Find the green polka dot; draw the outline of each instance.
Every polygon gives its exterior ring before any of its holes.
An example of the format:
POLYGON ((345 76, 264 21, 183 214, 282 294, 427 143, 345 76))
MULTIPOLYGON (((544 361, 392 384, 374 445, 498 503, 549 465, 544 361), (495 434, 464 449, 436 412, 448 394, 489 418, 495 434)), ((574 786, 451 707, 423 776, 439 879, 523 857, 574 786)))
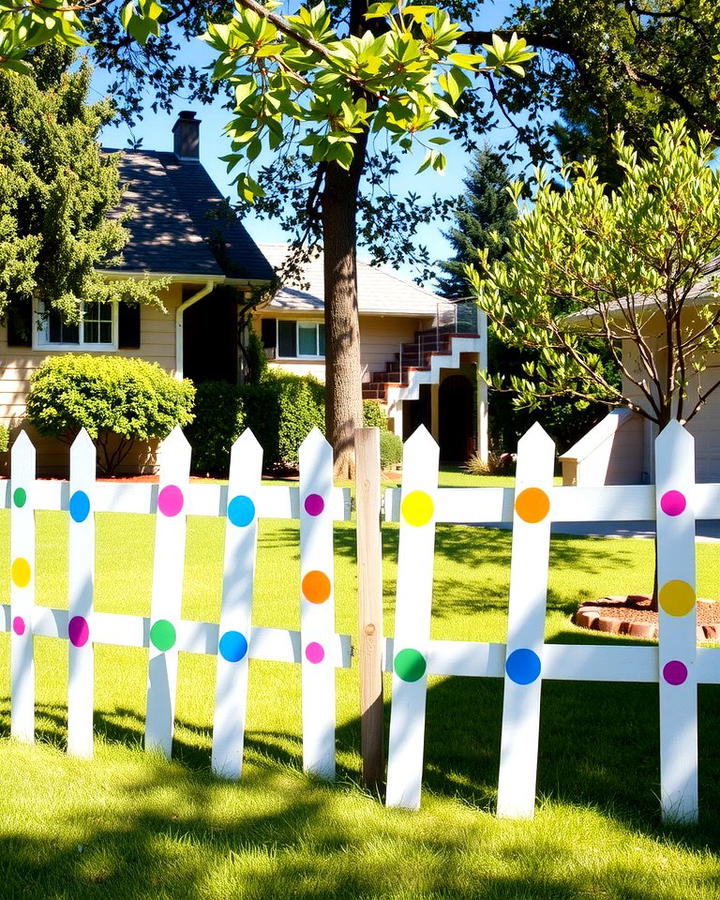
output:
POLYGON ((423 655, 418 651, 410 647, 399 652, 395 658, 394 668, 397 674, 403 681, 410 682, 418 681, 426 673, 426 661, 423 655))
POLYGON ((27 499, 27 495, 25 489, 21 487, 15 489, 13 496, 13 502, 16 507, 21 508, 25 505, 27 499))
POLYGON ((167 620, 158 620, 152 626, 150 632, 150 639, 152 644, 159 650, 164 652, 170 649, 174 646, 176 639, 176 630, 172 623, 167 620))

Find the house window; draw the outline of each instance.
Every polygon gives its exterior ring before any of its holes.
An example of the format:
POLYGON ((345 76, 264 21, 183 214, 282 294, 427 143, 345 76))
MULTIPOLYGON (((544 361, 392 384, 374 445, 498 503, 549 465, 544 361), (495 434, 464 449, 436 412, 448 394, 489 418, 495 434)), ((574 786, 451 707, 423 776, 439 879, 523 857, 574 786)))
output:
POLYGON ((263 340, 266 347, 272 347, 270 329, 265 323, 273 322, 276 326, 276 340, 273 345, 277 348, 277 358, 323 358, 325 354, 325 325, 321 322, 303 321, 278 319, 276 320, 263 320, 262 330, 263 340))
POLYGON ((36 347, 41 348, 117 349, 117 304, 91 302, 81 304, 80 321, 76 323, 66 323, 58 310, 52 309, 46 316, 39 320, 40 327, 35 332, 36 347))

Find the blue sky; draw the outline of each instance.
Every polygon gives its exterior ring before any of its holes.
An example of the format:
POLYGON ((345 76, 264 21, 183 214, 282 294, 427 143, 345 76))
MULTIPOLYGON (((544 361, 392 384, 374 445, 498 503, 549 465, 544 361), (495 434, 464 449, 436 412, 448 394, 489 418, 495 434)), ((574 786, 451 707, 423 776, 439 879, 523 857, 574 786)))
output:
MULTIPOLYGON (((179 97, 171 114, 147 112, 143 119, 131 130, 125 125, 107 127, 102 134, 104 146, 122 148, 127 147, 132 138, 142 139, 142 148, 150 150, 172 150, 172 127, 180 110, 194 108, 201 122, 201 161, 223 193, 233 199, 234 193, 225 165, 219 158, 229 151, 229 142, 224 135, 224 128, 232 114, 218 101, 212 105, 191 104, 179 97)), ((392 187, 397 192, 403 194, 411 190, 428 199, 434 192, 443 197, 451 197, 463 193, 463 181, 468 163, 468 157, 460 147, 450 144, 444 149, 448 158, 447 170, 443 176, 433 172, 415 175, 420 159, 405 158, 403 171, 393 180, 392 187)), ((443 259, 452 254, 450 248, 442 233, 453 223, 436 221, 422 226, 416 239, 428 247, 431 258, 443 259)), ((251 215, 244 220, 255 241, 278 242, 287 238, 276 222, 258 219, 251 215)), ((199 40, 193 40, 182 49, 184 61, 189 65, 204 66, 210 63, 212 56, 205 44, 199 40)), ((111 79, 103 72, 95 72, 92 85, 92 96, 105 96, 111 79)), ((509 3, 503 0, 489 5, 487 20, 495 24, 501 22, 509 3)), ((487 142, 491 145, 499 144, 509 136, 508 126, 487 134, 487 142)), ((415 274, 408 267, 403 273, 411 277, 415 274)), ((258 162, 270 161, 262 158, 258 162)), ((153 100, 149 95, 148 104, 153 100)))

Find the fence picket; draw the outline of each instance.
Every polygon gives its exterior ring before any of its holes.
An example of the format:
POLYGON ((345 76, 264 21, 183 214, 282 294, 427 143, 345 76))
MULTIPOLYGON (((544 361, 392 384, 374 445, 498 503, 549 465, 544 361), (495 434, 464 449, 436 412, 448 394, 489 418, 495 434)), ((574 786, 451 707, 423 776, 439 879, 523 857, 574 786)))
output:
POLYGON ((335 631, 333 517, 330 501, 333 487, 333 450, 318 429, 314 428, 302 444, 299 453, 300 475, 300 522, 302 689, 303 765, 305 770, 330 780, 335 778, 335 723, 336 719, 335 670, 329 655, 329 646, 335 631))
POLYGON ((189 480, 191 448, 179 427, 176 427, 160 446, 159 465, 160 471, 156 522, 150 630, 149 663, 145 743, 146 749, 158 749, 170 758, 172 745, 178 661, 177 632, 181 616, 186 530, 186 515, 185 502, 189 480))
POLYGON ((95 555, 95 520, 94 507, 96 460, 96 449, 87 432, 83 428, 73 442, 70 452, 69 513, 69 557, 68 650, 69 675, 68 682, 68 753, 90 758, 93 752, 94 638, 93 606, 95 555))
POLYGON ((692 505, 695 477, 694 439, 676 420, 665 427, 655 442, 656 480, 656 500, 659 614, 660 765, 661 769, 661 807, 663 818, 695 823, 698 816, 697 676, 696 667, 697 639, 697 612, 695 590, 695 517, 692 505))
POLYGON ((11 736, 26 742, 34 742, 35 682, 33 634, 33 618, 35 603, 35 503, 36 451, 26 432, 22 431, 11 447, 11 563, 10 567, 11 637, 11 736))
POLYGON ((417 809, 420 804, 423 762, 428 653, 432 606, 436 500, 439 458, 439 448, 427 430, 421 425, 405 444, 404 452, 394 642, 393 681, 389 738, 386 805, 417 809))
POLYGON ((554 443, 537 422, 523 437, 518 444, 510 578, 507 645, 506 650, 501 748, 497 812, 500 817, 531 818, 534 813, 541 689, 541 679, 548 577, 551 512, 550 501, 553 480, 554 443))
POLYGON ((225 777, 241 777, 247 700, 249 651, 252 641, 252 605, 258 525, 257 506, 262 467, 263 450, 252 433, 247 429, 236 441, 231 449, 224 558, 223 593, 218 638, 216 691, 213 729, 212 762, 213 771, 225 777))

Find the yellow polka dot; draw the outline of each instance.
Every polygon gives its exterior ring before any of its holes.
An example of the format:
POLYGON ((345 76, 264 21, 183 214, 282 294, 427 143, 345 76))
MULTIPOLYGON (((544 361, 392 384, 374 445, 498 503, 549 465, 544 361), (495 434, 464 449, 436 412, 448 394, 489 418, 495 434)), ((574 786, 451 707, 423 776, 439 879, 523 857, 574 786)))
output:
POLYGON ((540 488, 535 487, 531 487, 522 491, 517 497, 515 501, 515 509, 519 517, 524 521, 530 523, 537 523, 543 520, 548 514, 550 510, 550 500, 548 494, 540 488))
POLYGON ((402 514, 405 520, 411 525, 418 527, 427 524, 432 518, 434 511, 434 504, 432 499, 429 494, 424 491, 418 490, 410 492, 404 499, 402 503, 402 514))
POLYGON ((11 569, 11 577, 16 586, 23 588, 29 584, 31 577, 31 568, 29 563, 26 559, 19 557, 13 561, 11 569))
POLYGON ((671 580, 662 586, 659 595, 659 603, 663 610, 670 615, 675 616, 683 616, 693 610, 696 600, 695 592, 692 586, 683 580, 671 580))

